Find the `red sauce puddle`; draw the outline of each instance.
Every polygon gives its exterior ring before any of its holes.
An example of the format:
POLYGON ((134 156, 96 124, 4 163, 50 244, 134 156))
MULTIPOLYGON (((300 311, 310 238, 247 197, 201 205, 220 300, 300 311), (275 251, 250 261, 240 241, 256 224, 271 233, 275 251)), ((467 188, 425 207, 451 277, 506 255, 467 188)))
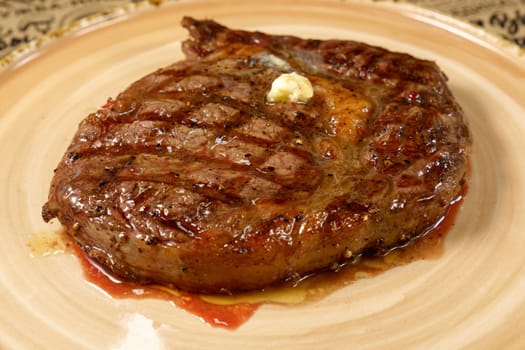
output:
POLYGON ((154 298, 168 301, 192 314, 197 316, 210 325, 217 327, 221 327, 233 330, 246 322, 255 312, 259 307, 261 303, 241 303, 229 305, 221 305, 205 301, 199 295, 168 287, 157 285, 144 285, 136 283, 118 280, 109 276, 103 269, 88 258, 78 245, 72 244, 73 251, 80 261, 87 281, 101 289, 112 297, 117 298, 128 298, 137 299, 154 298))
MULTIPOLYGON (((264 303, 285 304, 299 304, 321 299, 339 288, 359 279, 377 275, 394 267, 405 265, 416 260, 435 259, 443 255, 443 245, 446 235, 454 224, 455 219, 466 190, 462 194, 449 208, 442 221, 423 236, 413 241, 408 246, 395 249, 385 256, 373 257, 358 257, 335 272, 331 272, 315 274, 293 285, 286 285, 269 289, 264 291, 228 296, 203 296, 160 285, 142 285, 137 283, 120 281, 110 276, 99 266, 92 262, 76 244, 69 243, 69 237, 64 234, 60 235, 66 242, 67 251, 73 251, 80 261, 87 281, 113 297, 138 299, 153 298, 165 300, 186 311, 197 316, 209 325, 234 330, 249 320, 259 307, 264 303)), ((35 250, 35 244, 30 242, 30 246, 35 250)))

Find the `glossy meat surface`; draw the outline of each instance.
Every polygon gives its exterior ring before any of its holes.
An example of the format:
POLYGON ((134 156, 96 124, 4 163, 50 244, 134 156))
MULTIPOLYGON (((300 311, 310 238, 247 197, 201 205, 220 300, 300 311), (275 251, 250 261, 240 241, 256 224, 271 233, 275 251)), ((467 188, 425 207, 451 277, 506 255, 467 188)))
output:
POLYGON ((182 20, 192 37, 183 43, 186 59, 155 71, 136 82, 82 122, 55 173, 42 217, 47 221, 57 217, 68 232, 90 257, 119 277, 140 282, 167 284, 195 292, 219 293, 262 288, 322 270, 360 254, 381 254, 427 232, 444 216, 448 206, 460 196, 466 181, 471 139, 462 112, 446 84, 446 78, 435 63, 353 41, 304 39, 229 29, 213 21, 182 20), (309 79, 315 95, 305 103, 268 103, 267 94, 273 81, 282 73, 297 72, 309 79))

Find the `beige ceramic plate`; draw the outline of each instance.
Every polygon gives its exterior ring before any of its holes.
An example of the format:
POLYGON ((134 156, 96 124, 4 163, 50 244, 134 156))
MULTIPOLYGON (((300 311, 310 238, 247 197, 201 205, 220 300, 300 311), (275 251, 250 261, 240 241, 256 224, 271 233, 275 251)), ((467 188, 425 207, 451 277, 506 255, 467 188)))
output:
POLYGON ((255 2, 228 1, 208 2, 175 2, 156 8, 148 6, 109 22, 90 26, 51 42, 18 59, 0 75, 0 348, 25 349, 128 349, 355 349, 452 349, 466 347, 477 349, 524 349, 525 343, 525 61, 492 38, 477 34, 467 26, 437 15, 406 6, 346 1, 304 1, 263 0, 255 2), (82 117, 142 75, 181 57, 179 44, 187 35, 178 24, 182 15, 214 18, 230 26, 320 38, 335 37, 361 40, 437 61, 450 77, 450 86, 467 113, 474 139, 474 155, 470 190, 453 229, 446 241, 444 257, 436 260, 419 261, 342 288, 317 302, 293 307, 271 304, 265 305, 246 323, 235 331, 212 328, 196 317, 164 301, 113 299, 84 281, 78 260, 69 254, 35 258, 28 247, 32 235, 53 230, 58 225, 47 225, 41 220, 40 209, 45 200, 52 172, 82 117))

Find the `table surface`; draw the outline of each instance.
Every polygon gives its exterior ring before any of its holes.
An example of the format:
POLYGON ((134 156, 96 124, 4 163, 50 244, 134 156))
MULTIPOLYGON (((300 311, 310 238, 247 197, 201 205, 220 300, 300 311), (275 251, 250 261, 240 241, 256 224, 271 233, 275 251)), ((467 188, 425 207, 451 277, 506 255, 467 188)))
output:
MULTIPOLYGON (((16 48, 33 40, 83 18, 113 8, 141 0, 0 0, 0 57, 8 54, 16 48)), ((525 47, 525 0, 467 0, 463 1, 449 0, 405 0, 408 2, 444 13, 483 28, 513 42, 518 46, 525 47)))

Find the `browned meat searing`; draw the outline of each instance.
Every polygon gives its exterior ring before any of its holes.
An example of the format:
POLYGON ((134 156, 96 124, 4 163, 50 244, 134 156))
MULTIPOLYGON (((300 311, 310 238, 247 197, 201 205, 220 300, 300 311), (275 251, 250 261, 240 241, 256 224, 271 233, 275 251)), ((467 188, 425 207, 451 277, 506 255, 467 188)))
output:
POLYGON ((54 176, 42 216, 48 221, 56 217, 90 257, 119 277, 135 281, 168 284, 187 290, 212 293, 256 289, 321 270, 359 254, 381 254, 426 232, 442 218, 449 205, 459 197, 466 180, 471 139, 460 108, 446 85, 446 77, 434 63, 358 42, 337 40, 310 40, 229 29, 213 21, 185 18, 182 23, 192 35, 182 46, 188 58, 143 77, 81 123, 54 176), (269 99, 272 82, 283 73, 295 72, 309 80, 314 95, 299 101, 269 99))

